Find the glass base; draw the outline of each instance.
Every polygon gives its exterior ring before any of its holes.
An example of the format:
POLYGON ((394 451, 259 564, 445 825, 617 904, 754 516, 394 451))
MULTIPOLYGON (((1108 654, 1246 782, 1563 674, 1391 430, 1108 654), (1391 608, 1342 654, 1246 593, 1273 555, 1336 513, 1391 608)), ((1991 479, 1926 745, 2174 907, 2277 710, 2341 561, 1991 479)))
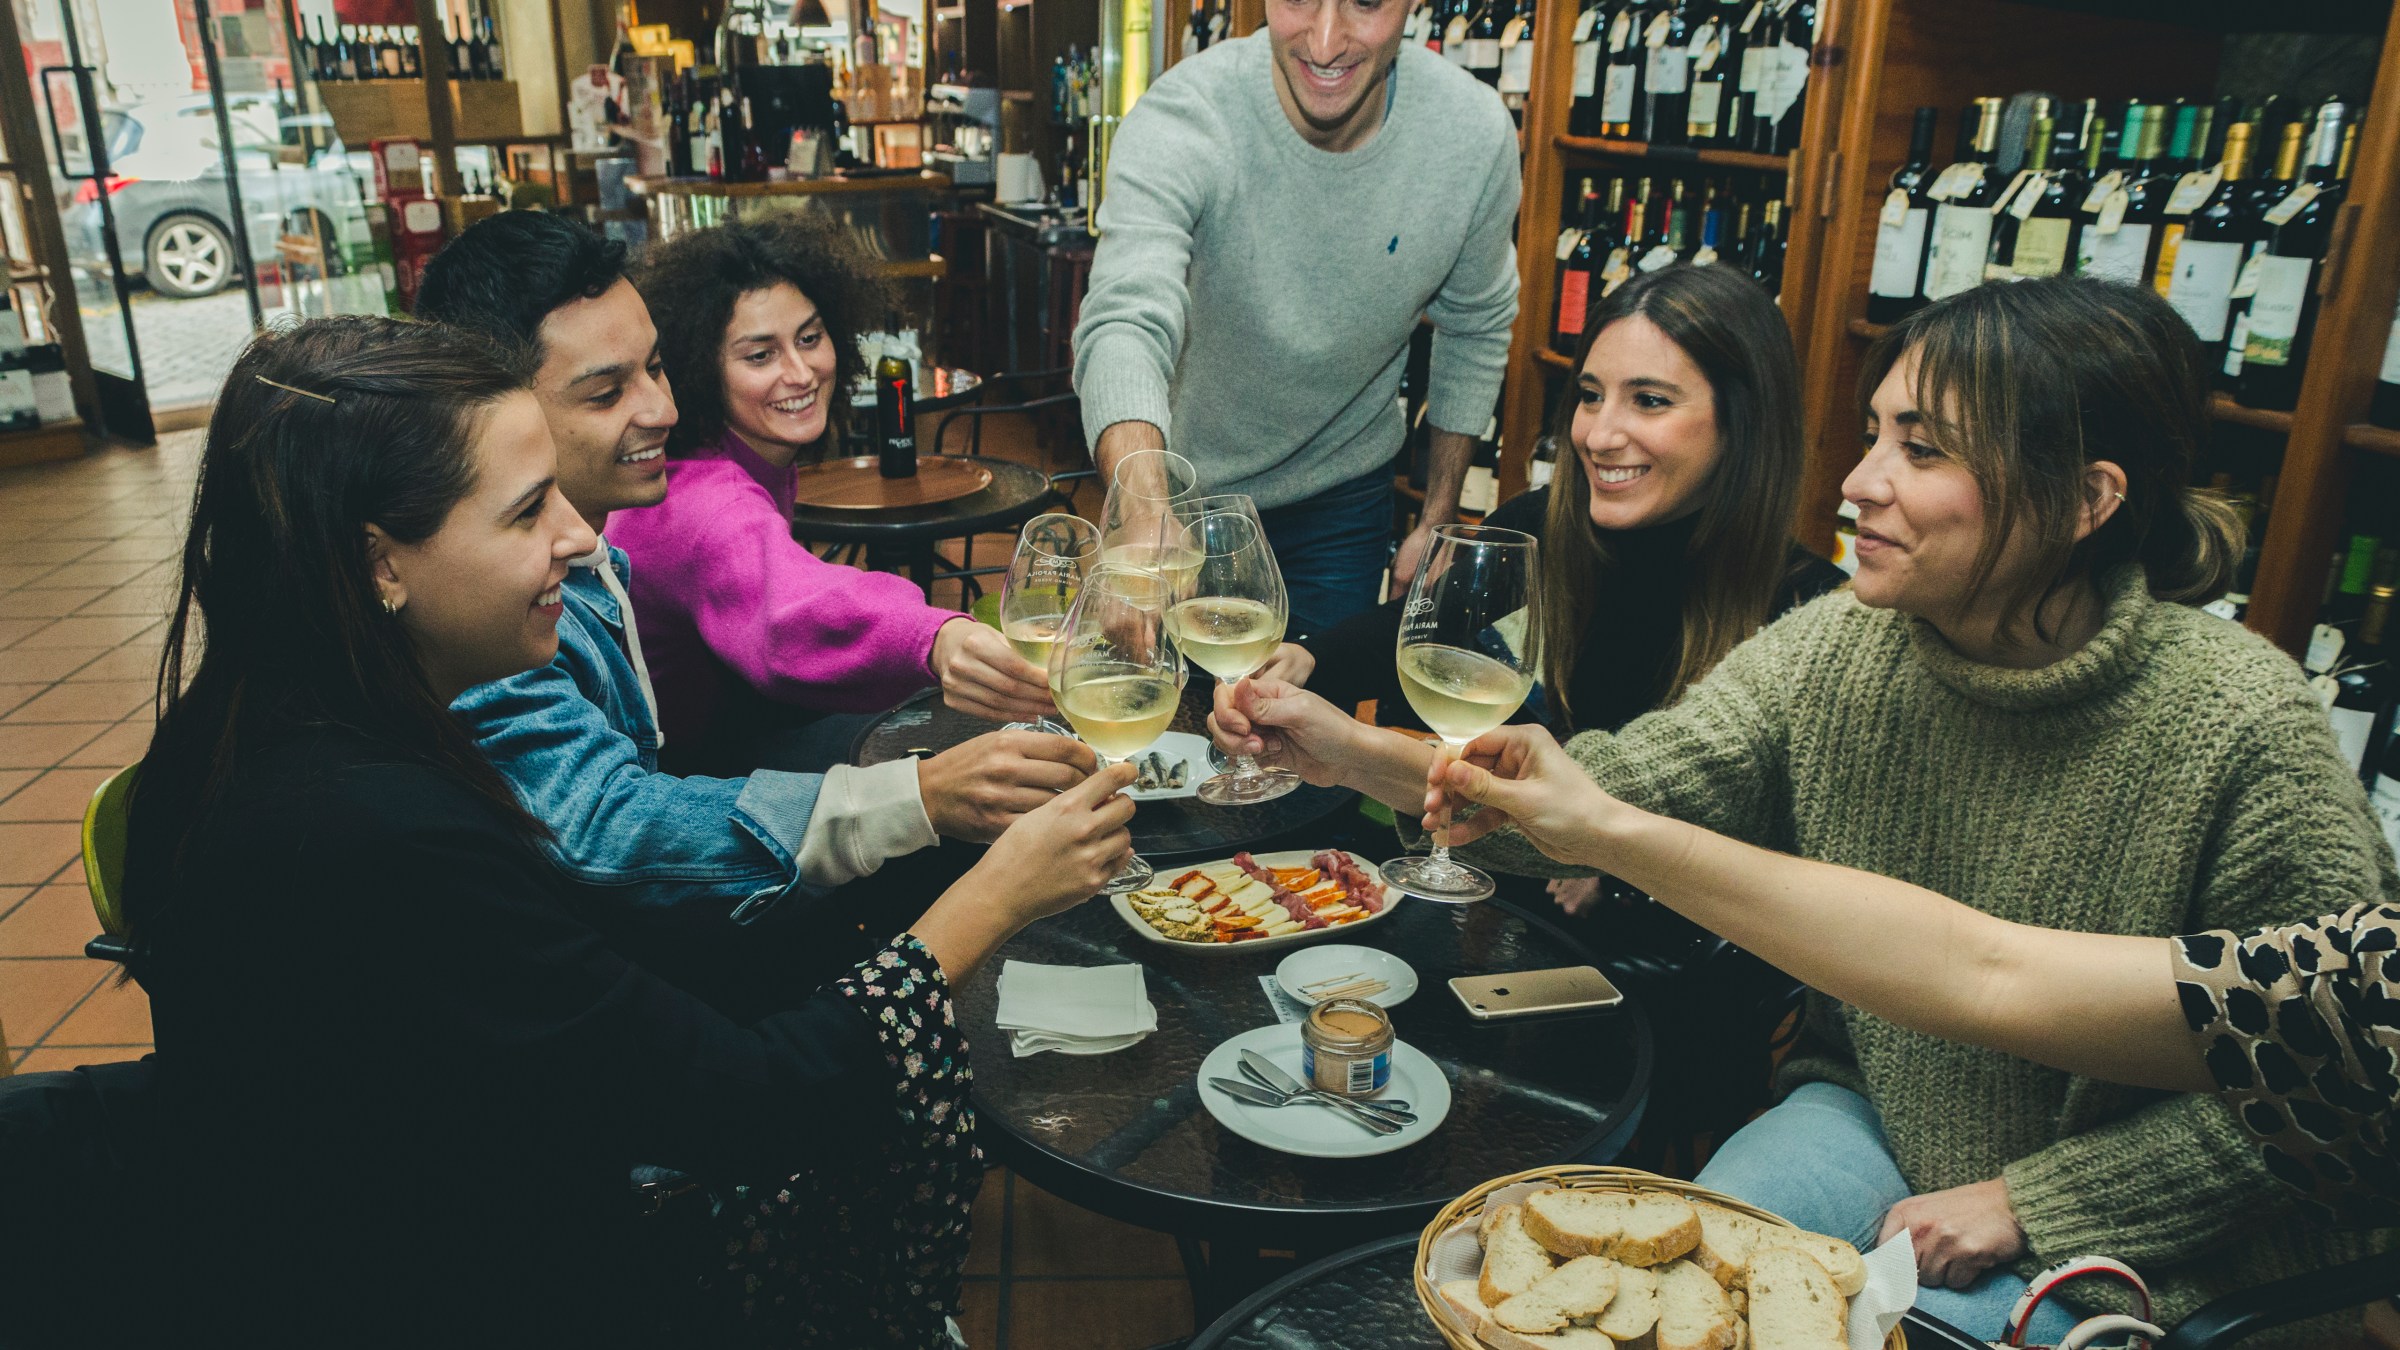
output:
POLYGON ((1155 877, 1155 869, 1137 853, 1118 874, 1110 879, 1102 893, 1112 895, 1123 894, 1139 890, 1148 885, 1155 877))
POLYGON ((1195 795, 1205 803, 1222 806, 1249 805, 1287 796, 1301 785, 1301 778, 1289 769, 1257 769, 1250 773, 1228 773, 1217 775, 1200 784, 1195 795))
POLYGON ((1464 904, 1486 900, 1494 894, 1495 884, 1490 876, 1476 868, 1446 859, 1427 856, 1411 855, 1380 864, 1379 870, 1385 883, 1413 896, 1440 903, 1464 904))

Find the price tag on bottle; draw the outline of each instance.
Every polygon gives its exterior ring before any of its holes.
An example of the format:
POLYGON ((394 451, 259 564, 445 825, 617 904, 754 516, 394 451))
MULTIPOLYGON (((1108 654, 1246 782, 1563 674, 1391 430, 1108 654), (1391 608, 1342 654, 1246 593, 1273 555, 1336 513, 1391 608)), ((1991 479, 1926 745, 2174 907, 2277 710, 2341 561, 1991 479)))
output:
POLYGON ((2310 202, 2316 198, 2322 190, 2321 185, 2311 182, 2299 184, 2272 208, 2264 213, 2263 220, 2270 225, 2280 226, 2289 222, 2310 202))
POLYGON ((1752 7, 1747 13, 1739 26, 1739 31, 1743 34, 1749 34, 1762 16, 1765 8, 1765 0, 1754 0, 1752 7))
POLYGON ((1455 51, 1466 40, 1468 21, 1467 17, 1461 16, 1452 19, 1445 32, 1445 49, 1455 51))
POLYGON ((1676 251, 1668 245, 1662 243, 1651 248, 1641 259, 1638 265, 1639 270, 1645 273, 1657 271, 1674 264, 1677 260, 1676 251))
MULTIPOLYGON (((2228 299, 2243 299, 2255 296, 2261 281, 2264 269, 2264 251, 2255 251, 2247 258, 2228 293, 2228 299)), ((2246 312, 2240 319, 2246 330, 2247 316, 2246 312)))
POLYGON ((2239 622, 2242 616, 2240 607, 2229 597, 2222 597, 2202 607, 2202 612, 2230 622, 2239 622))
POLYGON ((1584 231, 1571 226, 1562 230, 1557 240, 1555 256, 1557 260, 1564 261, 1572 254, 1583 235, 1584 231))
POLYGON ((2003 190, 1992 202, 1989 209, 1994 218, 2008 207, 2028 180, 2034 176, 2034 171, 2029 169, 2020 169, 2003 190))
POLYGON ((1695 266, 1707 265, 1718 261, 1720 255, 1713 247, 1703 246, 1691 256, 1690 263, 1695 266))
POLYGON ((1527 27, 1527 20, 1521 16, 1511 19, 1498 40, 1503 50, 1515 47, 1523 40, 1527 27))
POLYGON ((2123 185, 2124 177, 2122 171, 2111 170, 2093 184, 2080 208, 2084 214, 2095 214, 2100 211, 2111 194, 2116 192, 2123 185))
POLYGON ((1581 43, 1590 39, 1599 16, 1599 11, 1596 6, 1584 10, 1580 13, 1572 33, 1572 42, 1581 43))
POLYGON ((2215 192, 2222 180, 2222 168, 2219 166, 2182 175, 2165 205, 2165 214, 2173 216, 2188 215, 2201 207, 2215 192))
POLYGON ((1630 260, 1629 249, 1621 244, 1610 251, 1602 270, 1603 280, 1613 287, 1626 279, 1630 274, 1630 260))
POLYGON ((1662 10, 1648 24, 1644 33, 1644 44, 1649 47, 1656 48, 1664 46, 1671 30, 1673 14, 1672 10, 1662 10))
POLYGON ((2020 222, 2030 219, 2046 195, 2050 179, 2046 173, 2036 173, 2016 194, 2009 204, 2009 213, 2020 222))
POLYGON ((2102 204, 2095 227, 2101 235, 2113 235, 2121 229, 2130 203, 2129 193, 2121 187, 2111 193, 2102 204))
POLYGON ((1949 166, 1941 172, 1928 192, 1929 196, 1938 201, 1946 201, 1955 196, 1979 178, 1986 167, 1979 162, 1963 161, 1949 166))
POLYGON ((1689 45, 1694 57, 1694 69, 1703 74, 1712 69, 1720 54, 1719 24, 1713 19, 1702 24, 1691 36, 1689 45))
POLYGON ((2304 667, 2315 676, 2310 683, 2328 708, 2332 708, 2339 691, 2338 683, 2330 673, 2340 658, 2346 639, 2341 629, 2329 624, 2320 623, 2315 626, 2304 657, 2304 667))
POLYGON ((1609 50, 1613 52, 1623 50, 1632 35, 1633 14, 1630 8, 1620 10, 1611 21, 1608 39, 1609 50))
POLYGON ((1904 189, 1895 187, 1887 194, 1879 214, 1879 223, 1887 227, 1898 228, 1905 224, 1909 207, 1909 193, 1904 189))

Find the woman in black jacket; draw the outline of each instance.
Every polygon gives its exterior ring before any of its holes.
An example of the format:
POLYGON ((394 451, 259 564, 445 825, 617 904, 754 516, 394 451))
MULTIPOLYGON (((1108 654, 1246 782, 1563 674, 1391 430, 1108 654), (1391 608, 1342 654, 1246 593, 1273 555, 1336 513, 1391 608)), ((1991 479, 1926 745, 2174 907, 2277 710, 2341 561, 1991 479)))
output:
POLYGON ((1128 851, 1121 773, 1098 775, 1021 820, 907 932, 831 985, 793 988, 783 1008, 744 1026, 642 968, 534 848, 541 831, 446 708, 464 687, 541 665, 553 656, 561 579, 594 538, 554 486, 555 453, 520 358, 453 329, 346 317, 261 335, 237 362, 212 416, 161 685, 164 711, 133 801, 125 897, 177 1151, 161 1187, 189 1256, 155 1293, 177 1344, 722 1343, 739 1332, 694 1318, 779 1327, 786 1343, 932 1345, 953 1308, 978 1171, 951 987, 1020 926, 1090 896, 1128 851), (731 1243, 654 1241, 627 1178, 643 1163, 798 1197, 776 1206, 727 1187, 735 1211, 800 1215, 731 1243))

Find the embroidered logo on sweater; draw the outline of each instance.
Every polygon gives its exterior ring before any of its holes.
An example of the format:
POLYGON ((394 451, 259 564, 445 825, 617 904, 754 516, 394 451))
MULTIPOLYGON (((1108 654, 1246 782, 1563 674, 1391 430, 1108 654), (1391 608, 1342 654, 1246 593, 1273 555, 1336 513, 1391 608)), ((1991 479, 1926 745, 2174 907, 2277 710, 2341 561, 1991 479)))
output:
POLYGON ((1399 237, 1395 234, 1387 245, 1387 254, 1395 254, 1399 237))

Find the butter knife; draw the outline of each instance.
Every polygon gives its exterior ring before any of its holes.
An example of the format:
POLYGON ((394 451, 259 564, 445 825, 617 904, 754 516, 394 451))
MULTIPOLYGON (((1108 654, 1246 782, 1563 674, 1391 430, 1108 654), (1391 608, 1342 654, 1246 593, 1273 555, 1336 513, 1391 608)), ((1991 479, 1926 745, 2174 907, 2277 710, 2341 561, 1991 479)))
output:
MULTIPOLYGON (((1245 1081, 1220 1077, 1212 1077, 1206 1081, 1214 1088, 1237 1099, 1268 1107, 1282 1107, 1296 1102, 1309 1103, 1318 1100, 1310 1097, 1279 1094, 1245 1081)), ((1387 1135, 1399 1133, 1404 1127, 1401 1123, 1364 1112, 1342 1112, 1346 1117, 1376 1133, 1387 1135)))
POLYGON ((1416 1123, 1417 1118, 1413 1112, 1367 1100, 1356 1099, 1312 1088, 1291 1076, 1264 1056, 1252 1050, 1244 1050, 1239 1054, 1245 1073, 1273 1089, 1295 1097, 1310 1097, 1350 1111, 1379 1114, 1404 1124, 1416 1123))

